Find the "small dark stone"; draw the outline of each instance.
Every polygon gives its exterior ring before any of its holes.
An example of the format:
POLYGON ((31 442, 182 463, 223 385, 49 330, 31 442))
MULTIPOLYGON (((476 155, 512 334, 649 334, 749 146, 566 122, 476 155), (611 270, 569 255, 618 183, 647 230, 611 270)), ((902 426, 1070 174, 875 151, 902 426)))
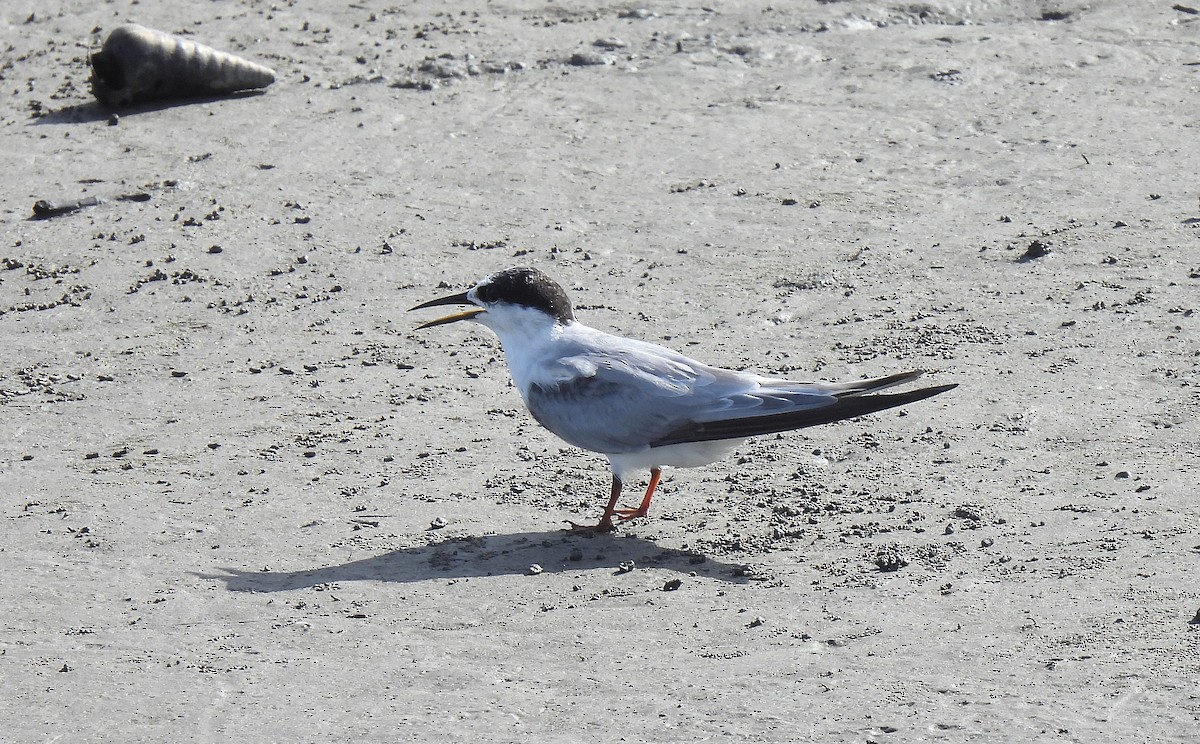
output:
POLYGON ((1025 262, 1046 256, 1051 252, 1049 244, 1039 240, 1032 240, 1028 246, 1025 252, 1019 257, 1018 261, 1025 262))
POLYGON ((609 60, 602 55, 588 51, 581 51, 572 54, 567 60, 567 64, 578 67, 589 66, 601 66, 609 64, 609 60))
POLYGON ((878 553, 876 559, 876 564, 881 571, 886 572, 891 572, 896 571, 910 564, 910 560, 898 550, 894 548, 887 548, 878 553))

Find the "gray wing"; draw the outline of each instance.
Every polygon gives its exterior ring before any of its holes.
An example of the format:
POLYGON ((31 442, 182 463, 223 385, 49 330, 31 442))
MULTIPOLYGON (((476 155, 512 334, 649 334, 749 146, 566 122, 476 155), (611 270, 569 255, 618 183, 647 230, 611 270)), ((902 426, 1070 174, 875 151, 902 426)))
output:
POLYGON ((695 412, 717 406, 722 396, 748 385, 737 373, 710 367, 652 345, 633 344, 623 339, 620 348, 584 352, 562 360, 563 367, 575 372, 553 383, 531 384, 525 394, 525 402, 536 420, 570 444, 606 454, 625 453, 647 450, 656 439, 691 420, 695 412))
POLYGON ((943 386, 894 395, 868 395, 864 394, 917 378, 920 371, 846 383, 803 383, 772 379, 708 366, 661 347, 623 339, 621 349, 590 350, 563 361, 578 372, 552 384, 531 384, 525 399, 534 419, 572 445, 607 454, 638 452, 649 448, 689 442, 736 439, 806 427, 862 415, 928 397, 955 386, 943 386))

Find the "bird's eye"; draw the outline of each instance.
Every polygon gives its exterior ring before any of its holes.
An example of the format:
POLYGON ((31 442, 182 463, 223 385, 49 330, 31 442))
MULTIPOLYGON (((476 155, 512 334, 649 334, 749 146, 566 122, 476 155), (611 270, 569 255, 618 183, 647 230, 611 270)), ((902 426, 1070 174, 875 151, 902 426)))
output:
POLYGON ((485 285, 476 289, 476 298, 483 302, 488 303, 496 301, 497 295, 495 288, 489 285, 485 285))

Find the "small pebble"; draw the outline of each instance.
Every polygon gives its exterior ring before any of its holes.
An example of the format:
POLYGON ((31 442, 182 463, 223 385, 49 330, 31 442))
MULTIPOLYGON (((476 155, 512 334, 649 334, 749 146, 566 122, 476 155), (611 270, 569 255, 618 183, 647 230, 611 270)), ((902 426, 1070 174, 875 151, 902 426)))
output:
POLYGON ((1045 242, 1038 240, 1031 241, 1026 250, 1019 259, 1021 261, 1029 261, 1049 255, 1051 251, 1050 246, 1045 242))
POLYGON ((527 570, 528 575, 535 576, 543 573, 543 569, 540 565, 535 563, 529 566, 528 571, 527 570))
POLYGON ((765 620, 761 616, 757 616, 746 626, 749 628, 754 628, 763 626, 765 624, 765 620))
POLYGON ((991 547, 994 543, 994 540, 991 538, 983 538, 981 541, 981 546, 985 548, 991 547))
POLYGON ((440 516, 433 519, 430 524, 430 529, 433 530, 441 529, 447 526, 448 523, 446 519, 440 516))
POLYGON ((567 61, 569 65, 578 67, 587 66, 602 66, 610 63, 608 59, 602 55, 589 51, 581 51, 572 54, 567 61))
POLYGON ((630 560, 621 562, 618 567, 617 573, 626 573, 630 572, 634 569, 635 565, 634 561, 630 560))
POLYGON ((682 585, 682 579, 677 578, 666 581, 661 589, 664 591, 674 591, 679 589, 682 585))
POLYGON ((953 516, 974 521, 982 521, 985 516, 984 508, 980 506, 972 504, 964 504, 955 509, 953 516))
POLYGON ((907 557, 894 548, 889 548, 881 551, 877 556, 876 564, 881 571, 888 572, 896 571, 908 565, 910 561, 907 557))

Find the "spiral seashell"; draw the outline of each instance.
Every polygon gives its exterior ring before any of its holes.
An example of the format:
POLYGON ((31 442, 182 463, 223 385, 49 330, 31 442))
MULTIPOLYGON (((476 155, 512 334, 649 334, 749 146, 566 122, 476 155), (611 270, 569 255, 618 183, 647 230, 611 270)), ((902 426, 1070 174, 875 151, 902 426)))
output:
POLYGON ((176 36, 135 24, 127 24, 113 29, 100 50, 89 57, 93 71, 91 81, 92 92, 99 101, 111 107, 159 99, 213 96, 266 87, 275 81, 275 71, 237 56, 176 36))

